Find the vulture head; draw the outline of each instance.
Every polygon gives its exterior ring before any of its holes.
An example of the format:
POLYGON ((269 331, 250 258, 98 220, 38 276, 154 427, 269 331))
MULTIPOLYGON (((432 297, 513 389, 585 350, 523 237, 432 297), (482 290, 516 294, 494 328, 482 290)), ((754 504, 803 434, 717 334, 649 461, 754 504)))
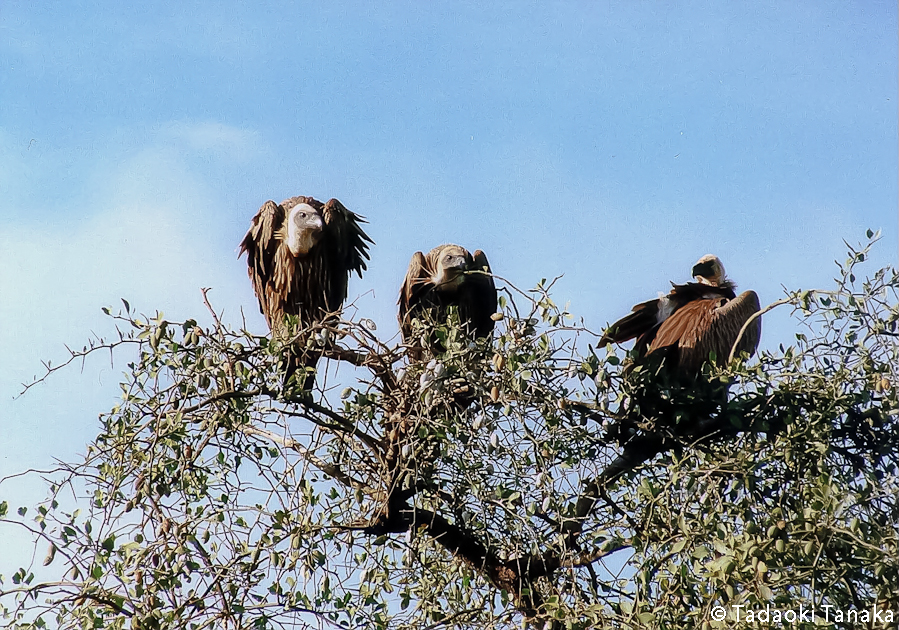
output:
POLYGON ((717 256, 708 253, 697 261, 692 270, 692 275, 699 283, 717 287, 734 286, 726 277, 724 267, 720 260, 717 256))
POLYGON ((290 200, 284 202, 286 213, 285 227, 279 237, 285 241, 290 252, 295 257, 305 256, 321 240, 324 224, 321 211, 306 203, 298 203, 289 208, 290 200))
MULTIPOLYGON (((435 289, 441 292, 450 293, 457 291, 459 287, 466 279, 466 271, 476 271, 474 259, 470 253, 460 246, 451 244, 437 248, 439 252, 434 263, 434 274, 429 278, 435 289)), ((485 265, 488 269, 490 265, 485 265)))
MULTIPOLYGON (((426 254, 418 251, 413 255, 400 293, 398 318, 404 343, 414 345, 412 320, 438 324, 446 320, 450 307, 457 306, 461 325, 479 339, 492 335, 494 322, 491 316, 497 309, 497 293, 486 255, 478 249, 473 255, 463 247, 453 244, 445 244, 435 248, 426 254)), ((436 341, 431 341, 431 350, 436 353, 444 351, 436 341)), ((411 353, 417 358, 421 357, 420 347, 411 353)))
MULTIPOLYGON (((361 227, 365 220, 347 209, 336 198, 323 203, 311 197, 297 196, 281 202, 266 201, 253 218, 250 227, 240 245, 240 255, 247 254, 248 271, 261 311, 274 335, 284 337, 288 332, 285 322, 287 316, 297 317, 303 329, 325 322, 340 310, 346 297, 349 278, 354 271, 361 277, 369 257, 368 244, 372 242, 361 227)), ((296 351, 288 368, 288 376, 300 366, 314 367, 319 354, 306 351, 296 351)), ((305 348, 305 339, 298 339, 297 348, 305 348)))

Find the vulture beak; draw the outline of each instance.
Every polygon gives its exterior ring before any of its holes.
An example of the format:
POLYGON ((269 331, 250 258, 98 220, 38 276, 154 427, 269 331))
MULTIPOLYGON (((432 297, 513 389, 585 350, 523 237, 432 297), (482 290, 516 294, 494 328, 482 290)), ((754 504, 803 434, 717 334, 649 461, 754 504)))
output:
POLYGON ((713 278, 715 275, 713 261, 709 260, 708 261, 700 262, 695 265, 692 270, 692 276, 699 278, 713 278))
POLYGON ((316 237, 322 233, 324 226, 323 221, 321 216, 316 212, 310 218, 307 224, 311 234, 314 237, 316 237))

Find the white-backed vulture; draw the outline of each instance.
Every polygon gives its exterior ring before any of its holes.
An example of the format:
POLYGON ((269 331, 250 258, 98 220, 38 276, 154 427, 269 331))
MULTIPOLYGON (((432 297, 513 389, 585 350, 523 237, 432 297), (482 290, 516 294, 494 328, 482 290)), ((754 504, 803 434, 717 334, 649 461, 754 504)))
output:
MULTIPOLYGON (((696 377, 712 352, 718 365, 725 363, 744 323, 761 308, 756 292, 748 291, 736 296, 734 283, 726 278, 723 265, 715 255, 705 255, 692 268, 692 274, 698 281, 674 286, 669 293, 634 306, 631 314, 612 324, 600 340, 600 346, 609 343, 622 343, 635 338, 636 362, 654 353, 662 353, 669 368, 676 368, 678 374, 689 377, 696 377)), ((743 334, 736 349, 737 353, 745 351, 752 355, 758 346, 761 332, 761 318, 756 318, 743 334)))
MULTIPOLYGON (((398 318, 403 341, 411 347, 412 358, 421 358, 421 352, 413 335, 412 319, 432 323, 440 323, 446 320, 449 307, 457 305, 460 322, 470 333, 479 338, 489 337, 492 333, 495 322, 491 317, 497 310, 497 293, 486 255, 478 249, 473 256, 465 248, 452 244, 446 244, 433 248, 427 255, 417 251, 412 257, 398 300, 399 309, 398 318)), ((445 350, 432 338, 430 344, 432 352, 438 353, 445 350)))
MULTIPOLYGON (((365 220, 347 209, 335 198, 323 204, 312 197, 296 196, 277 204, 270 200, 263 205, 252 220, 251 225, 240 245, 240 254, 247 253, 248 273, 262 312, 274 337, 287 334, 285 318, 289 315, 298 317, 301 330, 322 322, 330 315, 339 312, 346 297, 349 277, 354 270, 360 278, 368 260, 368 243, 373 243, 360 226, 365 220)), ((315 367, 320 354, 304 352, 305 339, 297 341, 298 351, 287 364, 287 378, 300 367, 315 367)), ((305 387, 311 387, 312 379, 307 379, 305 387)))

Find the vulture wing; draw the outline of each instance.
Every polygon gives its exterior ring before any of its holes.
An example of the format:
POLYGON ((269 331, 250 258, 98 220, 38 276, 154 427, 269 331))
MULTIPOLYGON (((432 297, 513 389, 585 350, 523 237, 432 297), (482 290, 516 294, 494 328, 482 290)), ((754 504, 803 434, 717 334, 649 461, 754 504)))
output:
POLYGON ((374 242, 363 230, 360 224, 367 223, 364 218, 350 211, 338 199, 331 199, 323 207, 323 221, 326 227, 323 241, 327 241, 325 248, 328 252, 333 252, 332 261, 348 274, 355 271, 361 279, 362 271, 367 269, 366 261, 369 260, 368 244, 374 242))
POLYGON ((721 360, 726 360, 729 355, 734 344, 737 343, 735 357, 745 351, 750 357, 754 354, 760 341, 761 333, 761 317, 757 317, 747 328, 738 343, 737 336, 748 319, 761 310, 759 298, 754 291, 746 291, 716 311, 716 318, 713 323, 713 327, 721 338, 725 349, 721 360))
MULTIPOLYGON (((710 353, 714 352, 716 363, 725 362, 740 330, 749 317, 760 309, 758 297, 754 291, 748 291, 733 299, 725 297, 697 299, 686 303, 661 324, 653 339, 651 353, 665 349, 672 354, 676 352, 678 365, 684 373, 695 374, 700 371, 703 363, 709 360, 710 353)), ((751 355, 759 343, 761 324, 757 319, 746 331, 738 346, 738 351, 746 350, 751 355)))
POLYGON ((688 283, 679 285, 675 284, 667 295, 635 305, 631 314, 619 320, 610 326, 599 342, 600 346, 609 343, 622 343, 634 338, 638 338, 635 347, 640 350, 639 355, 643 355, 647 345, 653 342, 657 332, 664 323, 685 306, 693 302, 717 298, 731 299, 735 297, 732 289, 728 287, 716 287, 699 283, 688 283))
POLYGON ((467 316, 477 337, 487 337, 492 333, 495 323, 491 317, 497 310, 497 292, 488 260, 483 251, 475 250, 471 271, 486 273, 472 273, 467 275, 464 285, 468 294, 465 296, 467 316))
POLYGON ((412 256, 400 293, 398 303, 399 309, 398 318, 403 340, 408 343, 412 331, 411 322, 422 300, 431 286, 428 282, 430 274, 428 262, 424 254, 419 251, 412 256))
POLYGON ((286 282, 285 270, 280 268, 277 252, 279 241, 276 234, 281 228, 285 218, 285 209, 269 199, 260 209, 252 220, 251 225, 240 245, 239 256, 246 253, 248 258, 248 274, 260 305, 260 309, 271 328, 273 318, 278 319, 279 302, 274 290, 274 286, 286 282))
POLYGON ((322 241, 312 250, 316 260, 309 263, 308 273, 318 275, 316 279, 309 279, 313 289, 324 292, 325 302, 322 306, 324 311, 331 312, 339 310, 346 298, 349 277, 354 270, 360 276, 367 267, 365 262, 369 259, 368 244, 372 242, 360 225, 365 219, 348 210, 337 199, 331 199, 321 208, 324 226, 322 241))
POLYGON ((603 346, 609 343, 622 343, 643 335, 658 325, 659 299, 654 299, 636 305, 632 308, 632 313, 610 325, 599 342, 599 346, 603 346))

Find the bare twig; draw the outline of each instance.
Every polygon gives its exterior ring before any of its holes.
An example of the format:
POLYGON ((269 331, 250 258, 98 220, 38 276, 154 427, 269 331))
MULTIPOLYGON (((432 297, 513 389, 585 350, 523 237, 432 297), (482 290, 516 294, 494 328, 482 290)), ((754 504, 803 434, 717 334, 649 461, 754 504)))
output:
POLYGON ((241 426, 240 431, 248 435, 253 435, 264 438, 272 442, 295 451, 327 475, 347 486, 359 489, 369 494, 376 493, 369 485, 342 472, 339 467, 322 460, 299 442, 291 438, 278 435, 270 431, 249 425, 241 426))
POLYGON ((787 304, 792 302, 792 298, 783 298, 772 303, 754 314, 745 321, 735 340, 728 357, 728 363, 732 362, 737 348, 745 332, 751 323, 764 314, 783 304, 787 304))

